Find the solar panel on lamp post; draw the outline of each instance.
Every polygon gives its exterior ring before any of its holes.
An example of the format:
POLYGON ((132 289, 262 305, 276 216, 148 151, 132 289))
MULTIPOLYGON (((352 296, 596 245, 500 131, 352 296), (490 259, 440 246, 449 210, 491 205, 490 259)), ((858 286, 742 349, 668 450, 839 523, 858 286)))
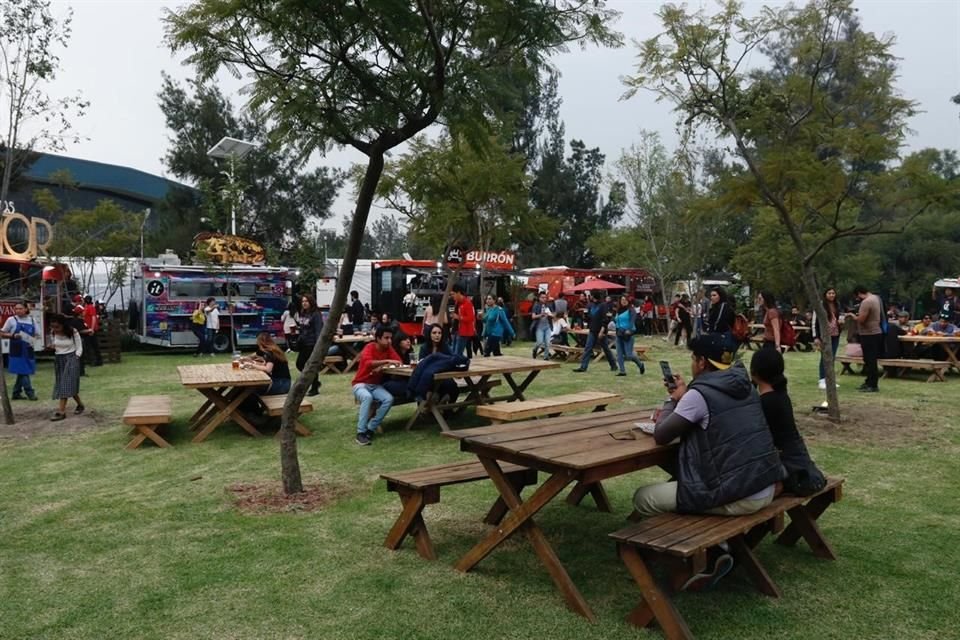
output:
MULTIPOLYGON (((231 188, 234 184, 235 174, 235 161, 243 158, 258 146, 254 143, 225 136, 211 148, 206 152, 209 157, 229 160, 229 169, 228 176, 231 186, 231 188)), ((236 236, 236 201, 231 197, 231 234, 236 236)))

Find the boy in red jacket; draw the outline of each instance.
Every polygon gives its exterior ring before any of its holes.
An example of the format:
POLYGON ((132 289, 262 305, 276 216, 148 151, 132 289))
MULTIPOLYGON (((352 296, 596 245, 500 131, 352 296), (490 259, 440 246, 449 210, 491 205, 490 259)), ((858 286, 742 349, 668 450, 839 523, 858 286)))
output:
POLYGON ((393 396, 382 385, 383 375, 382 371, 385 366, 402 364, 401 358, 392 347, 392 332, 388 326, 380 325, 375 332, 375 340, 365 346, 358 357, 358 370, 352 382, 353 395, 360 403, 355 443, 362 446, 370 445, 374 434, 393 404, 393 396), (379 402, 379 408, 371 421, 370 416, 371 405, 374 401, 379 402))

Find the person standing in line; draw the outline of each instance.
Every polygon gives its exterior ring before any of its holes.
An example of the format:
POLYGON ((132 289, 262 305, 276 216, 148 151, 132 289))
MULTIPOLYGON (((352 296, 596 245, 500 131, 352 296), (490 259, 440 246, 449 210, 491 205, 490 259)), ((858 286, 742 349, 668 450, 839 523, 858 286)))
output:
POLYGON ((453 318, 458 324, 456 337, 454 343, 454 354, 472 358, 471 352, 473 339, 476 333, 476 313, 472 300, 466 295, 463 285, 457 283, 453 288, 453 296, 456 306, 453 318))
POLYGON ((781 314, 776 304, 776 300, 774 296, 771 292, 765 291, 759 294, 758 299, 763 310, 763 323, 764 327, 763 342, 763 348, 774 348, 779 352, 781 349, 781 314))
POLYGON ((860 307, 856 317, 859 337, 864 359, 864 370, 866 377, 864 384, 857 389, 862 392, 878 392, 878 361, 882 347, 883 335, 881 324, 881 319, 883 314, 882 303, 878 295, 873 294, 865 287, 861 285, 856 287, 854 291, 856 296, 860 301, 860 307))
POLYGON ((485 302, 485 307, 481 315, 483 323, 483 334, 486 339, 484 353, 485 357, 502 355, 500 347, 501 341, 504 337, 513 335, 513 330, 503 309, 496 305, 493 295, 487 295, 485 302))
POLYGON ((97 335, 100 329, 100 317, 92 296, 88 295, 84 297, 83 320, 87 328, 88 332, 82 336, 84 344, 84 352, 90 365, 94 367, 99 367, 103 364, 97 335))
POLYGON ((206 301, 203 311, 206 317, 205 332, 205 352, 213 358, 214 352, 214 344, 215 338, 220 329, 219 308, 215 298, 210 296, 206 301))
POLYGON ((825 339, 820 333, 820 325, 815 311, 812 320, 812 333, 815 345, 821 352, 819 367, 819 376, 818 387, 821 391, 826 389, 825 366, 822 355, 825 348, 830 348, 835 360, 838 350, 840 338, 840 328, 841 316, 839 306, 836 300, 837 294, 834 287, 828 287, 824 293, 823 304, 826 312, 829 341, 829 347, 825 339))
POLYGON ((199 304, 191 316, 191 328, 198 341, 197 348, 193 357, 197 357, 206 352, 206 316, 203 310, 204 305, 199 304))
POLYGON ((541 357, 545 360, 549 360, 550 356, 549 347, 552 330, 553 316, 553 312, 548 305, 547 294, 545 291, 541 291, 538 296, 538 300, 534 304, 531 311, 531 331, 535 340, 532 357, 536 358, 540 349, 544 350, 541 357))
POLYGON ((605 303, 601 302, 601 295, 599 291, 593 291, 591 299, 591 303, 587 311, 587 316, 589 324, 589 331, 580 364, 578 368, 573 369, 574 372, 586 372, 593 353, 594 346, 598 344, 603 351, 612 372, 618 370, 612 353, 607 343, 606 334, 609 309, 605 303))
POLYGON ((24 393, 29 400, 34 401, 38 399, 33 388, 30 376, 34 374, 36 370, 35 354, 32 344, 32 339, 36 334, 36 328, 25 303, 17 302, 14 307, 14 315, 8 318, 0 331, 0 337, 10 339, 8 366, 10 373, 16 375, 16 380, 13 388, 12 399, 17 400, 24 399, 24 393))
MULTIPOLYGON (((296 368, 302 373, 311 354, 318 341, 323 325, 323 319, 316 305, 315 299, 310 294, 301 296, 301 306, 298 318, 299 329, 298 348, 298 355, 296 361, 296 368)), ((315 377, 307 394, 312 397, 318 395, 320 383, 319 378, 315 377)))
POLYGON ((55 356, 55 381, 52 396, 54 400, 58 400, 58 410, 51 416, 50 421, 59 421, 65 419, 66 403, 68 398, 73 398, 76 404, 74 413, 78 415, 84 413, 85 407, 79 395, 80 360, 83 354, 83 348, 81 336, 68 322, 63 316, 56 315, 51 318, 50 326, 55 356))
POLYGON ((626 295, 621 295, 619 301, 619 308, 615 320, 615 329, 618 371, 617 376, 626 376, 624 360, 630 360, 637 365, 641 375, 645 373, 645 365, 636 354, 634 350, 634 334, 637 326, 636 311, 630 304, 626 295))

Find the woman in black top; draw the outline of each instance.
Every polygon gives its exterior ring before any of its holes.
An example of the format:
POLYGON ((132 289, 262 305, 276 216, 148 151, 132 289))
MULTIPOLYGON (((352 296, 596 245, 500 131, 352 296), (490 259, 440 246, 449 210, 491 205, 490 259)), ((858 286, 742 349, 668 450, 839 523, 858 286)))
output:
POLYGON ((789 474, 784 481, 784 490, 799 495, 810 495, 822 489, 826 482, 824 476, 811 459, 802 437, 797 428, 790 398, 787 392, 787 381, 783 374, 784 370, 784 362, 781 353, 774 349, 761 349, 754 354, 750 366, 751 375, 759 393, 763 412, 782 463, 789 474))
POLYGON ((724 334, 731 333, 735 317, 735 313, 726 293, 721 287, 716 286, 710 289, 710 304, 706 332, 724 334))
POLYGON ((264 364, 251 363, 251 367, 267 373, 271 379, 271 385, 264 391, 260 392, 260 395, 284 395, 289 392, 291 385, 291 376, 288 362, 285 354, 277 345, 270 334, 262 331, 257 337, 257 355, 264 360, 264 364))
MULTIPOLYGON (((429 356, 437 353, 449 356, 453 355, 448 346, 447 336, 445 334, 445 329, 439 324, 432 324, 429 329, 428 338, 421 346, 419 354, 419 360, 422 361, 429 356)), ((439 381, 437 388, 439 394, 448 398, 450 402, 455 402, 458 396, 459 388, 454 380, 447 379, 439 381)))
MULTIPOLYGON (((319 338, 323 325, 322 317, 316 306, 314 298, 310 294, 301 296, 301 308, 297 318, 299 328, 298 353, 296 364, 298 371, 302 372, 319 338)), ((314 396, 319 393, 319 379, 315 378, 307 395, 314 396)))
MULTIPOLYGON (((394 404, 410 401, 411 397, 408 391, 408 378, 385 377, 382 386, 395 398, 394 404)), ((392 342, 394 349, 400 357, 404 365, 411 365, 411 357, 413 350, 413 346, 411 337, 399 330, 394 336, 392 342)))

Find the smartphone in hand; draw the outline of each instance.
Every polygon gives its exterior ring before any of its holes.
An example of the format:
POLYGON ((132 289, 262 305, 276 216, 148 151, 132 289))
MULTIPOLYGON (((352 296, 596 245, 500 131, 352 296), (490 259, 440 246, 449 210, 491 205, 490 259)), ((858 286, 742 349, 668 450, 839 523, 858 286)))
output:
POLYGON ((660 361, 659 363, 665 384, 666 383, 668 391, 673 392, 677 387, 669 362, 665 361, 660 361))

